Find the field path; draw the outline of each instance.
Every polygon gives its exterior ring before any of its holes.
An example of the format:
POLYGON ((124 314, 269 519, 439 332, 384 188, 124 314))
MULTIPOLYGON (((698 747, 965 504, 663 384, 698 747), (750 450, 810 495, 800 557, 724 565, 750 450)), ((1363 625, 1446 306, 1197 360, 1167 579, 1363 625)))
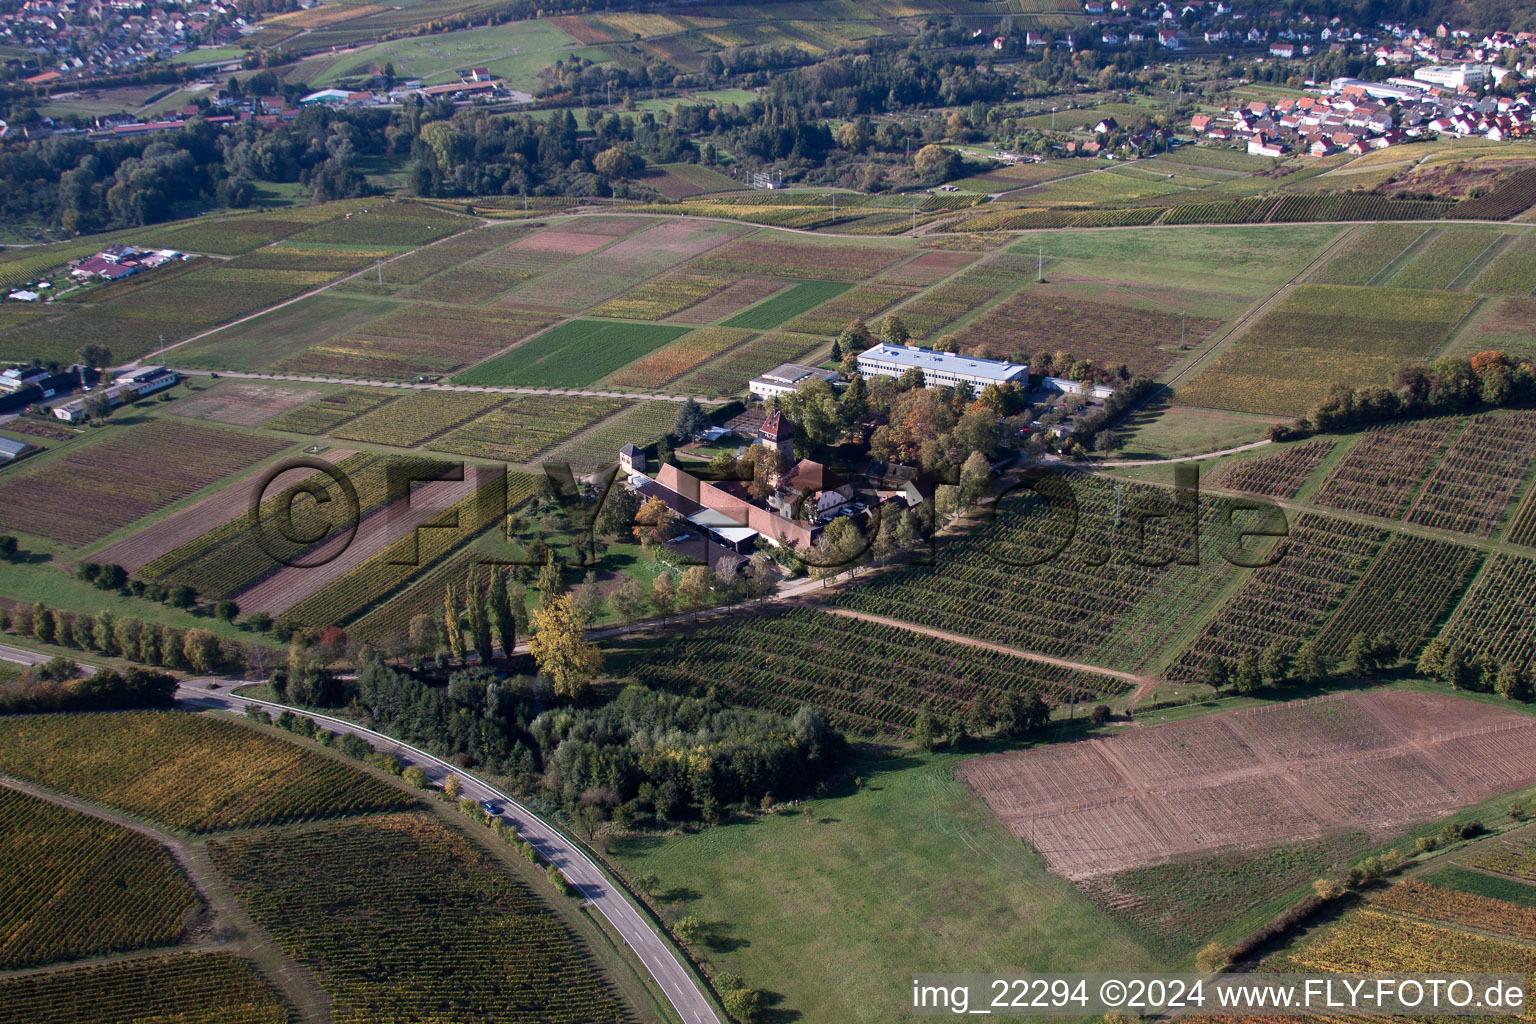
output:
MULTIPOLYGON (((723 1024, 693 977, 680 962, 669 943, 660 936, 606 873, 573 841, 511 797, 476 776, 415 747, 348 721, 296 708, 296 712, 322 723, 330 731, 361 736, 380 749, 396 753, 407 763, 419 766, 431 780, 440 782, 450 774, 460 777, 465 798, 494 802, 505 808, 502 817, 549 862, 555 865, 588 901, 607 919, 668 998, 685 1024, 723 1024)), ((281 711, 287 706, 236 696, 232 688, 245 685, 243 680, 199 680, 183 681, 177 692, 178 702, 242 714, 251 703, 281 711)))
POLYGON ((177 368, 176 372, 184 376, 207 376, 215 373, 222 378, 276 380, 409 390, 450 391, 503 394, 563 395, 618 398, 632 400, 683 403, 692 398, 702 404, 715 404, 721 401, 720 397, 678 395, 593 389, 584 389, 451 384, 445 383, 421 383, 314 376, 177 368))
MULTIPOLYGON (((247 913, 214 866, 203 843, 185 843, 169 833, 105 807, 0 774, 0 785, 93 818, 99 819, 146 836, 168 850, 213 913, 212 926, 232 931, 238 937, 228 944, 257 965, 266 980, 275 986, 289 1005, 298 1009, 303 1020, 320 1024, 331 1020, 331 999, 308 970, 284 954, 247 913)), ((128 959, 194 949, 220 949, 224 944, 206 934, 176 946, 137 951, 108 959, 128 959)), ((15 973, 41 973, 81 966, 77 960, 15 973)), ((207 922, 198 930, 209 931, 207 922)))
POLYGON ((812 600, 805 603, 834 615, 901 629, 918 634, 1051 665, 1115 678, 1133 684, 1139 688, 1157 683, 1156 678, 1046 655, 977 639, 896 619, 826 605, 812 600))

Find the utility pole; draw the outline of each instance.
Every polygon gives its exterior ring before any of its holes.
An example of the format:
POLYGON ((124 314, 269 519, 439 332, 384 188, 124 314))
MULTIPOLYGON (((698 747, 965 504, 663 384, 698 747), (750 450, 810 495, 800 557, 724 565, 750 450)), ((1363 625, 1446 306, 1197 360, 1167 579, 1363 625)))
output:
POLYGON ((1056 120, 1057 106, 1053 105, 1052 112, 1052 120, 1051 125, 1053 133, 1056 128, 1056 120))
POLYGON ((1187 335, 1187 312, 1181 312, 1181 349, 1186 347, 1187 335))
POLYGON ((382 278, 382 259, 376 261, 376 267, 378 278, 378 283, 381 287, 383 283, 382 278))
POLYGON ((1039 250, 1038 259, 1038 267, 1037 276, 1039 283, 1044 283, 1043 272, 1043 246, 1041 246, 1039 250))
POLYGON ((917 209, 915 205, 912 210, 912 236, 915 237, 917 224, 917 216, 916 218, 917 209))

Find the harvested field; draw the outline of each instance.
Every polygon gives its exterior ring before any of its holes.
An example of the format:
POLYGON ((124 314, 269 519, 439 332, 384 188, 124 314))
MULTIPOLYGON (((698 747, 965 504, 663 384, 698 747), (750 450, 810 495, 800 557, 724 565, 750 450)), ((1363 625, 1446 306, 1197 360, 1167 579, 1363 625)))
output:
MULTIPOLYGON (((92 560, 105 565, 116 564, 133 571, 247 512, 255 482, 247 481, 233 484, 191 506, 148 526, 126 539, 95 553, 92 560)), ((309 478, 315 470, 298 469, 274 477, 271 493, 309 478)), ((326 453, 328 461, 338 463, 354 453, 346 450, 333 450, 326 453)))
POLYGON ((1375 830, 1426 820, 1536 781, 1536 719, 1454 697, 1395 691, 1380 691, 1263 707, 1124 732, 1114 736, 978 758, 963 764, 959 774, 1012 833, 1034 845, 1053 872, 1079 880, 1225 847, 1270 845, 1355 828, 1375 830))
POLYGON ((641 284, 628 292, 601 304, 591 310, 591 315, 652 321, 667 318, 719 291, 731 283, 727 277, 683 272, 674 272, 641 284))
POLYGON ((744 277, 737 280, 700 302, 670 317, 672 321, 693 324, 708 324, 737 313, 786 287, 786 281, 755 277, 744 277))
POLYGON ((151 420, 120 432, 106 440, 73 451, 32 472, 12 475, 0 482, 0 526, 71 544, 85 545, 283 450, 286 443, 257 435, 169 420, 151 420))
POLYGON ((812 279, 852 282, 866 279, 904 258, 905 254, 900 250, 868 247, 819 245, 802 241, 786 242, 746 239, 736 241, 694 261, 692 265, 695 269, 736 274, 757 274, 799 279, 812 279))
MULTIPOLYGON (((1078 359, 1089 358, 1098 366, 1126 365, 1133 375, 1160 373, 1177 360, 1179 340, 1184 327, 1179 316, 1167 312, 1058 296, 1043 296, 1032 290, 1019 293, 983 314, 957 333, 963 351, 987 347, 998 353, 1070 350, 1078 359)), ((1186 338, 1191 345, 1198 344, 1222 325, 1220 319, 1189 317, 1186 338)))
POLYGON ((297 407, 316 397, 316 392, 301 385, 223 380, 201 392, 181 398, 171 410, 179 417, 247 427, 255 426, 297 407))

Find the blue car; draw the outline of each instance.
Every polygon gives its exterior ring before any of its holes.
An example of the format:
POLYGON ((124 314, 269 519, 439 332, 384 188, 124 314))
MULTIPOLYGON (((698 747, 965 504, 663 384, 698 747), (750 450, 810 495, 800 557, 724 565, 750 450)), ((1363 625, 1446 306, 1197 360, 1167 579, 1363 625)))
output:
POLYGON ((484 801, 481 806, 486 813, 497 817, 503 813, 503 808, 499 805, 490 801, 484 801))

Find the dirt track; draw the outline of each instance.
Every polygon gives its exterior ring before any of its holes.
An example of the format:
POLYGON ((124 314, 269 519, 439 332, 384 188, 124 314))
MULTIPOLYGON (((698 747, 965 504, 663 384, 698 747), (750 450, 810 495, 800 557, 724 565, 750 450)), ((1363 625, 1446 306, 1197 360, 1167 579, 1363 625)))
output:
POLYGON ((1013 833, 1035 845, 1053 872, 1075 879, 1083 879, 1219 848, 1304 840, 1348 827, 1378 830, 1431 818, 1536 781, 1536 719, 1458 697, 1386 691, 1345 695, 1304 703, 1275 705, 1124 732, 1111 736, 974 759, 960 768, 960 777, 1013 833))

